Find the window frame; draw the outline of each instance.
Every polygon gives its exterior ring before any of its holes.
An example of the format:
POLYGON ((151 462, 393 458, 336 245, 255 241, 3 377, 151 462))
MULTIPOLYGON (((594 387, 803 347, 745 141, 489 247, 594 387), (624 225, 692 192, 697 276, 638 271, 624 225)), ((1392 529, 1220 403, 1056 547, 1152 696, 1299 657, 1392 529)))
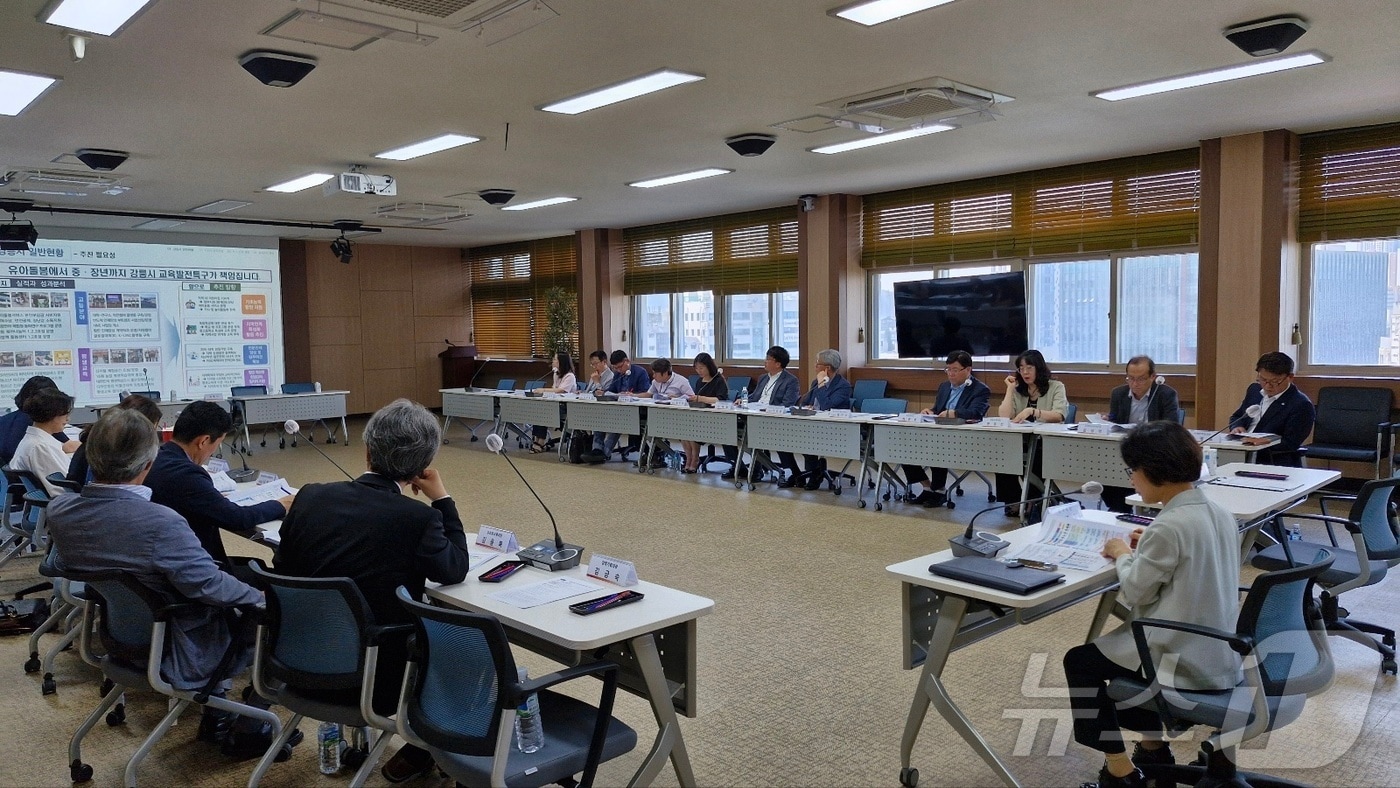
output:
POLYGON ((1301 242, 1300 258, 1301 258, 1299 313, 1298 325, 1302 335, 1302 342, 1298 344, 1295 375, 1310 375, 1352 378, 1378 378, 1389 379, 1400 378, 1400 365, 1356 365, 1320 364, 1311 359, 1309 338, 1312 334, 1313 272, 1315 246, 1323 244, 1344 243, 1362 243, 1370 241, 1400 241, 1400 235, 1366 238, 1346 238, 1301 242))
MULTIPOLYGON (((719 365, 730 364, 746 365, 763 362, 763 357, 753 358, 732 356, 728 334, 730 321, 728 304, 730 297, 764 295, 768 300, 769 314, 767 347, 779 344, 780 321, 773 318, 780 312, 780 297, 786 293, 793 293, 801 303, 801 290, 788 290, 764 293, 745 293, 717 294, 710 289, 712 299, 719 305, 714 311, 714 350, 712 354, 719 365)), ((637 339, 637 333, 642 313, 638 309, 638 299, 647 295, 666 295, 671 299, 670 328, 672 340, 671 351, 675 351, 675 341, 679 336, 677 318, 683 308, 680 299, 683 292, 634 295, 628 297, 629 327, 633 338, 626 344, 634 360, 640 361, 654 358, 636 353, 640 344, 637 339)), ((800 341, 792 347, 785 345, 794 361, 800 357, 800 341)), ((668 355, 668 359, 688 359, 694 356, 668 355)))
MULTIPOLYGON (((1028 324, 1033 328, 1035 324, 1034 307, 1035 303, 1034 282, 1031 272, 1032 266, 1059 263, 1109 259, 1109 308, 1107 316, 1109 332, 1108 364, 1081 362, 1056 362, 1053 367, 1056 371, 1075 372, 1119 372, 1123 365, 1112 360, 1118 357, 1119 338, 1120 286, 1124 261, 1129 258, 1178 254, 1196 254, 1199 273, 1199 247, 1195 245, 1175 245, 1171 246, 1037 256, 993 258, 945 263, 936 265, 920 264, 866 269, 866 290, 864 328, 869 344, 878 342, 878 290, 874 277, 905 271, 928 271, 935 276, 939 271, 996 266, 1009 266, 1011 271, 1021 271, 1027 274, 1028 324)), ((880 359, 873 352, 864 366, 892 369, 924 369, 928 362, 921 359, 880 359)), ((1197 364, 1174 364, 1156 363, 1159 374, 1195 374, 1197 364)))

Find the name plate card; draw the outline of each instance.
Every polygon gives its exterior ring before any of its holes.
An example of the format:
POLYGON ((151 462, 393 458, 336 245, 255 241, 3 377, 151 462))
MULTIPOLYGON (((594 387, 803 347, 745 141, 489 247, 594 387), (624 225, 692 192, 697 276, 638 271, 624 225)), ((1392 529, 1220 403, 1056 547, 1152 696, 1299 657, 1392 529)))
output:
POLYGON ((516 535, 511 531, 490 526, 484 525, 479 528, 476 544, 485 547, 503 552, 511 552, 519 550, 519 545, 516 535))
POLYGON ((635 566, 632 562, 600 554, 594 553, 590 561, 587 572, 588 576, 623 586, 633 586, 639 583, 635 566))
POLYGON ((1009 418, 997 417, 984 417, 981 423, 983 426, 994 427, 1009 427, 1012 423, 1009 418))
POLYGON ((1119 425, 1112 423, 1083 423, 1076 425, 1079 434, 1110 435, 1114 433, 1123 431, 1119 425))
POLYGON ((920 423, 924 418, 918 413, 902 413, 897 415, 897 421, 905 423, 920 423))

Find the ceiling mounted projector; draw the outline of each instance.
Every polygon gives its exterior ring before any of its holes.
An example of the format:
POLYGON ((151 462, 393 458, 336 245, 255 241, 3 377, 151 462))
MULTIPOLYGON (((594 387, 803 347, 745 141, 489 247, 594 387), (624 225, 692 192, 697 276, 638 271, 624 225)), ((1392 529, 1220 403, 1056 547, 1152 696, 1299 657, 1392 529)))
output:
POLYGON ((738 154, 744 157, 754 157, 762 155, 777 141, 774 135, 755 133, 750 133, 728 137, 724 143, 738 154))
POLYGON ((482 189, 478 194, 481 199, 490 205, 497 206, 506 205, 516 194, 515 190, 508 189, 493 189, 482 189))
POLYGON ((114 170, 126 161, 129 157, 128 152, 106 149, 84 148, 76 151, 74 155, 80 161, 91 169, 96 171, 109 172, 114 170))
POLYGON ((37 245, 38 237, 37 231, 31 222, 14 222, 12 223, 0 224, 0 250, 7 251, 26 251, 37 245))
POLYGON ((265 85, 284 88, 294 86, 315 69, 317 62, 314 58, 266 50, 256 50, 243 54, 239 60, 239 65, 265 85))
POLYGON ((1262 57, 1281 53, 1308 31, 1309 25, 1305 19, 1295 15, 1280 15, 1227 27, 1222 32, 1226 38, 1246 53, 1254 57, 1262 57))

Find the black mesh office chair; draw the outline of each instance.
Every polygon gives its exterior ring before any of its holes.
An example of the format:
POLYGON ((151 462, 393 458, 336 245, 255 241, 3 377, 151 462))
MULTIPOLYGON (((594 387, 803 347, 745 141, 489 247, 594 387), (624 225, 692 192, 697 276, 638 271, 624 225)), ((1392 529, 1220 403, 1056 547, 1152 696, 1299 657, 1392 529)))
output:
POLYGON ((1381 477, 1381 461, 1390 454, 1391 412, 1394 396, 1389 388, 1379 388, 1327 386, 1319 390, 1312 442, 1300 449, 1304 457, 1319 460, 1373 463, 1373 478, 1381 477))
POLYGON ((1252 559, 1252 564, 1259 569, 1276 570, 1300 565, 1322 548, 1336 556, 1335 562, 1317 581, 1321 588, 1321 613, 1328 633, 1348 638, 1378 652, 1382 658, 1382 672, 1397 673, 1395 630, 1390 628, 1349 618, 1349 612, 1339 605, 1340 596, 1347 591, 1380 583, 1390 568, 1400 564, 1400 538, 1395 517, 1394 494, 1400 486, 1400 476, 1367 482, 1353 500, 1350 513, 1345 518, 1322 514, 1289 513, 1276 516, 1270 525, 1278 543, 1263 550, 1252 559), (1321 523, 1327 531, 1328 543, 1288 539, 1287 526, 1288 521, 1321 523), (1334 526, 1341 526, 1351 537, 1350 550, 1340 544, 1334 526))
MULTIPOLYGON (((1160 715, 1168 731, 1182 731, 1200 724, 1215 730, 1201 745, 1201 760, 1190 765, 1142 764, 1144 775, 1159 786, 1175 783, 1202 786, 1241 786, 1296 785, 1265 776, 1238 772, 1235 753, 1240 744, 1295 721, 1301 715, 1306 699, 1329 688, 1335 671, 1328 644, 1317 615, 1312 590, 1314 582, 1334 564, 1330 551, 1309 552, 1310 564, 1259 575, 1242 604, 1234 633, 1173 621, 1146 618, 1131 622, 1145 677, 1110 681, 1107 694, 1121 705, 1148 708, 1160 715), (1244 679, 1232 689, 1213 691, 1180 690, 1159 683, 1159 667, 1148 644, 1149 631, 1162 629, 1185 632, 1225 642, 1243 658, 1244 679)), ((1176 655, 1161 655, 1165 664, 1176 655)))

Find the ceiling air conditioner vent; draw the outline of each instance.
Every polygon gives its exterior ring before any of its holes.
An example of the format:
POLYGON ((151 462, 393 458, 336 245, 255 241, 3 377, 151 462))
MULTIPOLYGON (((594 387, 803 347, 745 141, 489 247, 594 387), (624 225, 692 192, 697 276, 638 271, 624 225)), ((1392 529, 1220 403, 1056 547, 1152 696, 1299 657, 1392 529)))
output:
POLYGON ((412 202, 397 202, 384 205, 376 208, 373 215, 379 219, 397 222, 413 226, 430 226, 467 219, 472 215, 459 205, 412 202))
POLYGON ((841 112, 843 117, 858 116, 870 117, 899 122, 922 118, 931 119, 948 119, 966 114, 992 111, 996 105, 1012 101, 1010 97, 945 79, 935 77, 828 102, 824 106, 841 112))
POLYGON ((381 14, 420 23, 458 30, 463 30, 537 0, 333 0, 334 5, 381 14))

